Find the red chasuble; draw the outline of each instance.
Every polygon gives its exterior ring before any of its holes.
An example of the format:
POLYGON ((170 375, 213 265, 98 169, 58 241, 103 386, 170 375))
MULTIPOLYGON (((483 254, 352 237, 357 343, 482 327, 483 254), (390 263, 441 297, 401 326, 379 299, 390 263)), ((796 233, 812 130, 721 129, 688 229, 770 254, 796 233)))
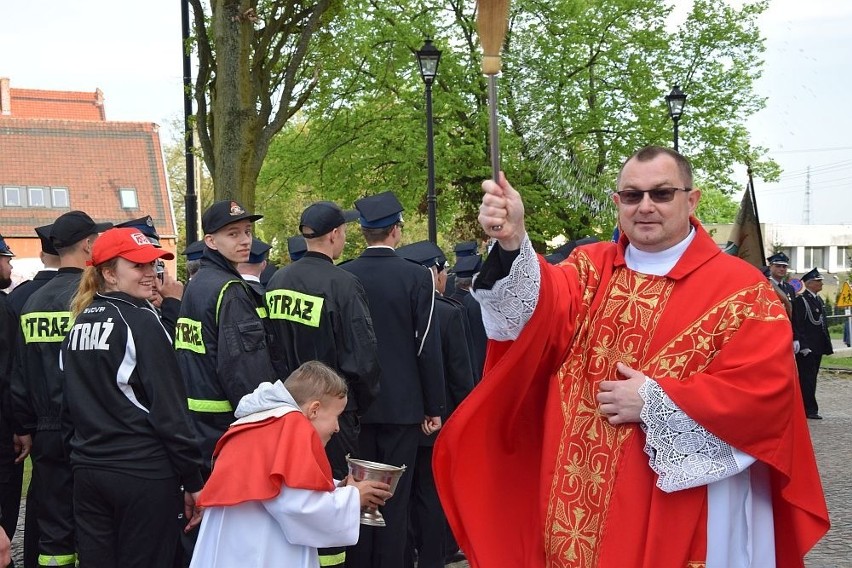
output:
POLYGON ((725 442, 769 465, 773 504, 777 567, 802 567, 804 555, 828 529, 828 517, 800 395, 792 349, 792 331, 783 307, 762 274, 742 261, 722 253, 696 220, 691 220, 698 233, 683 256, 665 278, 629 271, 624 262, 625 237, 618 243, 599 243, 576 249, 564 263, 554 268, 540 258, 541 290, 536 311, 515 342, 489 342, 485 377, 443 428, 435 445, 433 464, 439 495, 458 542, 474 568, 609 567, 697 568, 706 563, 707 486, 666 493, 658 489, 644 449, 645 436, 637 424, 613 426, 598 412, 595 397, 600 381, 616 379, 615 364, 620 361, 653 377, 685 413, 725 442))
POLYGON ((282 484, 294 488, 322 491, 333 491, 334 487, 331 469, 321 441, 315 429, 308 419, 300 411, 293 411, 283 416, 230 427, 218 442, 214 452, 214 469, 202 492, 199 502, 200 506, 227 506, 253 500, 267 500, 280 494, 282 484))

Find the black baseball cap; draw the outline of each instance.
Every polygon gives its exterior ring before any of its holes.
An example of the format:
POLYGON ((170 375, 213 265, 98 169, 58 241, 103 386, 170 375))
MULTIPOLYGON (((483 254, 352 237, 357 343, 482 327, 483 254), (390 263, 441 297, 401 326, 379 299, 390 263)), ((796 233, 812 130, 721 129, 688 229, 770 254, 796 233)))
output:
POLYGON ((71 246, 92 235, 104 232, 108 229, 114 227, 111 222, 97 223, 86 213, 82 211, 76 210, 67 212, 59 216, 53 223, 50 233, 51 242, 57 249, 71 246))
POLYGON ((211 234, 216 232, 229 224, 246 219, 252 222, 255 222, 264 216, 248 213, 238 202, 231 200, 222 200, 214 203, 205 211, 202 217, 202 228, 205 234, 211 234))
POLYGON ((42 252, 46 254, 55 255, 59 255, 51 240, 52 223, 51 224, 33 228, 40 239, 42 252))
POLYGON ((359 212, 352 210, 344 210, 334 203, 329 201, 321 201, 310 205, 303 212, 300 218, 299 230, 306 239, 315 238, 326 234, 345 223, 355 221, 359 216, 359 212), (308 233, 305 232, 305 227, 309 228, 312 232, 308 233))

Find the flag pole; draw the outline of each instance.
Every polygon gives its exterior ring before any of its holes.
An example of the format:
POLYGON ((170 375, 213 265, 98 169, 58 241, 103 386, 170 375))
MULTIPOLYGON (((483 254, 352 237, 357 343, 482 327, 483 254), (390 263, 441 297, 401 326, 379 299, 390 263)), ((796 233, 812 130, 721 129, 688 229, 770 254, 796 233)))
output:
POLYGON ((753 172, 750 161, 746 161, 748 180, 748 187, 747 189, 750 193, 753 209, 755 221, 757 225, 757 234, 761 255, 765 257, 766 249, 765 251, 762 233, 762 229, 759 218, 756 197, 754 189, 753 172))

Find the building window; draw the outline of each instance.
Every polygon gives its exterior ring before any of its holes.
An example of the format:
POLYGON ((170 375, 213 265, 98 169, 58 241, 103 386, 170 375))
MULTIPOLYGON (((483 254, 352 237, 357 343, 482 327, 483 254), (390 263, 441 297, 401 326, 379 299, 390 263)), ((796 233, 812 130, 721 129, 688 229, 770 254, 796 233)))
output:
POLYGON ((133 209, 138 208, 138 204, 136 190, 132 188, 121 188, 119 191, 120 197, 121 207, 125 209, 133 209))
POLYGON ((45 192, 44 188, 38 187, 27 187, 28 199, 28 205, 31 207, 46 207, 45 198, 45 192))
POLYGON ((67 188, 60 188, 51 188, 51 196, 52 206, 55 208, 69 208, 69 203, 68 192, 67 188))
POLYGON ((22 206, 21 197, 21 188, 17 187, 3 187, 3 205, 10 207, 18 207, 22 206))
POLYGON ((806 272, 812 268, 817 267, 827 268, 824 259, 824 247, 805 247, 804 256, 804 265, 806 272))
POLYGON ((852 266, 852 246, 837 246, 837 253, 836 262, 838 271, 845 271, 852 266))

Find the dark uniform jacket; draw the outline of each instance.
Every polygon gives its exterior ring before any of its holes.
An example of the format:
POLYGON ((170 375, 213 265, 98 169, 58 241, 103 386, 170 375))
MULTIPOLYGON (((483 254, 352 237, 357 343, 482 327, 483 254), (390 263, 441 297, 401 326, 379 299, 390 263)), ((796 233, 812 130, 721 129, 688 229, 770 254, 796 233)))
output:
POLYGON ((24 305, 31 295, 42 287, 51 280, 58 274, 58 270, 42 270, 37 272, 33 279, 21 283, 12 290, 8 296, 9 301, 16 314, 20 315, 24 305))
POLYGON ((487 336, 482 319, 481 307, 468 290, 457 289, 452 299, 457 300, 464 306, 471 338, 471 360, 474 371, 475 384, 481 379, 484 367, 487 344, 487 336))
POLYGON ((61 268, 55 277, 30 296, 23 308, 20 320, 22 334, 19 340, 19 353, 12 379, 12 394, 15 417, 24 431, 31 432, 45 430, 56 431, 60 429, 59 419, 62 400, 61 373, 58 363, 61 344, 73 321, 70 309, 71 300, 76 292, 83 270, 76 268, 61 268))
MULTIPOLYGON (((435 314, 439 325, 446 391, 446 412, 442 417, 444 422, 454 410, 471 391, 474 385, 474 373, 470 358, 470 353, 468 345, 468 334, 465 327, 466 319, 465 308, 458 302, 435 293, 435 314)), ((423 435, 421 439, 421 445, 433 445, 436 438, 434 434, 430 436, 423 435)))
POLYGON ((276 370, 272 348, 273 339, 267 328, 266 312, 261 300, 245 282, 231 264, 217 252, 206 249, 199 270, 187 285, 183 297, 175 334, 175 347, 187 394, 187 403, 206 467, 210 467, 214 445, 234 419, 233 413, 241 398, 252 391, 262 382, 273 382, 287 374, 276 370))
POLYGON ((796 298, 793 304, 793 330, 794 340, 799 342, 799 350, 809 349, 812 351, 811 355, 819 356, 834 353, 827 327, 822 299, 806 290, 796 298))
POLYGON ((430 271, 424 267, 401 258, 390 247, 369 247, 357 258, 340 266, 358 277, 366 291, 378 347, 381 371, 379 396, 362 418, 362 423, 410 425, 422 423, 424 416, 441 416, 445 414, 445 390, 439 333, 433 316, 434 288, 430 271))
POLYGON ((62 364, 64 371, 63 433, 70 446, 71 467, 116 471, 147 479, 166 479, 176 475, 187 491, 194 492, 202 488, 201 455, 184 410, 186 396, 171 339, 153 307, 145 300, 139 300, 122 293, 116 292, 96 296, 92 304, 80 313, 62 344, 62 364))
POLYGON ((13 419, 11 392, 11 378, 18 340, 19 331, 18 318, 5 292, 0 292, 0 341, 4 346, 0 351, 0 484, 7 483, 12 471, 16 467, 14 463, 16 455, 13 445, 13 436, 20 428, 14 424, 13 419))
POLYGON ((330 366, 345 378, 350 391, 346 409, 361 415, 368 409, 378 394, 380 370, 376 342, 365 291, 357 277, 333 264, 330 258, 320 253, 309 251, 300 260, 278 270, 270 280, 266 296, 267 312, 287 366, 293 370, 306 361, 318 360, 330 366))

